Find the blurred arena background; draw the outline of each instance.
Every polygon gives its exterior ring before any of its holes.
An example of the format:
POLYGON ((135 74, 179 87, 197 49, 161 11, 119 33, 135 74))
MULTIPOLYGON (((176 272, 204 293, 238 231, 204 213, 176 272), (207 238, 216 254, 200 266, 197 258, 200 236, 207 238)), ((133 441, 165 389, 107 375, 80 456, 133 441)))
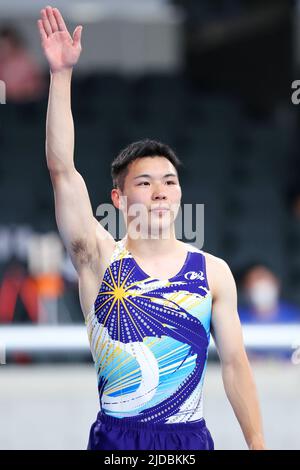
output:
MULTIPOLYGON (((75 163, 86 181, 94 211, 101 203, 110 203, 110 163, 114 156, 130 142, 148 137, 164 141, 173 147, 184 164, 181 179, 184 203, 201 203, 205 205, 204 250, 227 260, 236 278, 245 342, 258 387, 267 445, 270 449, 300 449, 298 424, 300 420, 300 195, 299 108, 292 103, 292 81, 299 79, 300 3, 287 0, 100 0, 82 1, 58 0, 52 5, 60 8, 71 31, 78 24, 83 24, 83 53, 73 75, 72 105, 76 136, 75 163)), ((62 245, 56 227, 53 195, 45 158, 45 123, 49 77, 41 49, 36 23, 40 9, 47 4, 40 0, 24 2, 0 0, 0 78, 6 85, 6 103, 0 106, 0 449, 86 449, 89 429, 96 416, 98 405, 96 378, 79 303, 76 273, 62 245)), ((211 343, 204 398, 205 417, 218 449, 247 449, 242 434, 224 392, 216 350, 211 343)))

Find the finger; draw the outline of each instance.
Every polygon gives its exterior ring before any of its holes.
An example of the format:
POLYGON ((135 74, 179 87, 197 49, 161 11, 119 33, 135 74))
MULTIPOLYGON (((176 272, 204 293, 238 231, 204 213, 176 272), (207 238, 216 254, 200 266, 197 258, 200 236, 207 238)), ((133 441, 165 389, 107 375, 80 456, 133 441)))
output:
POLYGON ((82 29, 83 29, 81 25, 76 27, 73 33, 73 44, 75 47, 80 46, 81 46, 81 39, 82 29))
POLYGON ((50 24, 45 10, 43 10, 45 9, 41 10, 41 13, 43 25, 46 32, 47 36, 50 36, 52 33, 52 29, 50 24))
POLYGON ((57 8, 53 8, 53 13, 55 17, 57 23, 60 31, 67 31, 67 27, 66 26, 63 18, 60 12, 57 8))
POLYGON ((43 25, 43 22, 40 18, 37 22, 39 31, 40 33, 41 41, 43 42, 47 40, 47 35, 43 25))
POLYGON ((53 10, 50 6, 46 7, 46 13, 50 24, 52 29, 52 32, 57 32, 59 29, 57 22, 55 16, 54 18, 53 10))

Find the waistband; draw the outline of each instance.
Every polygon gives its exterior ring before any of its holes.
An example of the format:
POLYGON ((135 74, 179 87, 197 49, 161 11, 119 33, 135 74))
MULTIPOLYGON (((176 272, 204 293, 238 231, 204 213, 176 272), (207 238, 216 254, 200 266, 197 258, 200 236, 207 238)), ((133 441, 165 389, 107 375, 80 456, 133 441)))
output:
POLYGON ((177 430, 184 431, 182 432, 198 431, 206 427, 206 423, 204 418, 199 419, 201 420, 187 422, 173 423, 159 423, 141 422, 133 421, 129 418, 117 418, 99 411, 97 417, 97 421, 100 421, 102 423, 111 425, 116 426, 123 429, 142 429, 152 431, 154 430, 161 431, 171 432, 177 430))

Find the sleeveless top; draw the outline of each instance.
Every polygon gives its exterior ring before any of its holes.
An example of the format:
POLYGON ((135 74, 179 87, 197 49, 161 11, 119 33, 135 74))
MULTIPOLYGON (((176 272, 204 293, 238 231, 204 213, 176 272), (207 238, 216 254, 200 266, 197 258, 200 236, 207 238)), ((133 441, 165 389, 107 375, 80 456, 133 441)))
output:
POLYGON ((174 277, 164 280, 159 280, 149 276, 140 268, 126 247, 124 239, 117 242, 109 264, 105 272, 94 306, 85 319, 92 354, 97 374, 100 409, 105 414, 135 422, 163 423, 195 422, 203 418, 203 404, 202 393, 210 336, 210 328, 212 299, 207 280, 204 252, 186 243, 188 250, 184 265, 174 277))

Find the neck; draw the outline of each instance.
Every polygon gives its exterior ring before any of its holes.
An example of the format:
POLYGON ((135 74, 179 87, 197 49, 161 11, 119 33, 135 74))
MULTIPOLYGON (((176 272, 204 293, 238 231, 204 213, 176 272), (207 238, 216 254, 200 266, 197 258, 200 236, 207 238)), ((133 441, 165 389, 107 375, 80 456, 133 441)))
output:
POLYGON ((146 257, 159 257, 163 255, 174 253, 174 250, 178 248, 181 242, 177 240, 175 235, 175 231, 174 229, 170 231, 170 237, 166 239, 164 238, 137 238, 131 238, 129 233, 126 234, 125 239, 125 244, 128 250, 134 252, 137 256, 146 257))

